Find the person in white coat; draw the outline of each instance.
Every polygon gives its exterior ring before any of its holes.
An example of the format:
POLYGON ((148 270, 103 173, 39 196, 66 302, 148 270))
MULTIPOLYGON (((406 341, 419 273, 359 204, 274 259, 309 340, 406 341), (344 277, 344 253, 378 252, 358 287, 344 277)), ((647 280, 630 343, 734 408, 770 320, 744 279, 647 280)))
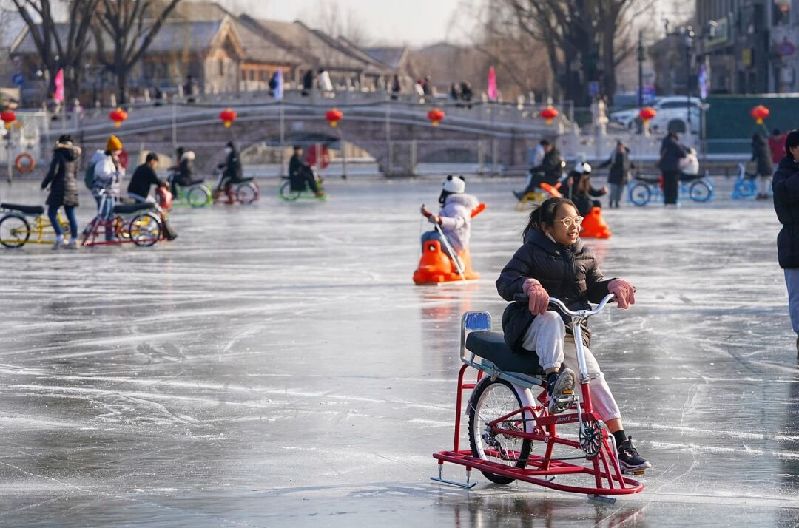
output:
MULTIPOLYGON (((97 151, 91 160, 94 165, 94 173, 92 189, 92 193, 98 205, 98 216, 109 221, 113 215, 113 209, 120 191, 120 182, 125 170, 119 159, 123 146, 121 140, 112 134, 107 142, 105 151, 97 151)), ((106 227, 106 239, 109 240, 113 237, 110 223, 106 227)))
POLYGON ((436 229, 426 232, 422 236, 422 244, 429 240, 438 240, 441 244, 442 249, 452 258, 457 256, 449 254, 448 245, 457 253, 468 251, 471 231, 471 225, 472 211, 480 204, 476 197, 465 192, 466 188, 465 179, 461 176, 449 175, 443 183, 442 190, 438 201, 442 206, 438 214, 433 214, 422 204, 421 213, 431 223, 437 224, 449 244, 442 242, 440 232, 436 229))

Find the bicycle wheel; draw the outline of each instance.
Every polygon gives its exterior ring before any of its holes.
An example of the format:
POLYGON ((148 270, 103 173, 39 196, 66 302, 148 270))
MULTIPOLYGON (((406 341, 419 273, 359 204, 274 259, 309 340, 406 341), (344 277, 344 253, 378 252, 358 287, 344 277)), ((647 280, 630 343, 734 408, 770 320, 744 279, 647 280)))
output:
POLYGON ((290 185, 290 181, 285 181, 281 186, 279 192, 280 196, 285 200, 290 201, 294 201, 298 199, 301 194, 301 191, 292 191, 290 185))
MULTIPOLYGON (((518 468, 524 468, 530 453, 532 441, 492 431, 489 424, 493 421, 531 403, 523 403, 517 390, 511 383, 502 379, 493 380, 487 377, 482 379, 475 388, 469 402, 469 437, 472 455, 476 458, 518 468)), ((521 415, 517 414, 498 424, 502 429, 519 432, 524 432, 532 429, 521 415)), ((509 484, 516 479, 483 471, 484 477, 497 484, 509 484)))
POLYGON ((733 199, 743 199, 753 197, 756 193, 756 185, 754 181, 750 179, 744 178, 746 179, 738 179, 735 183, 732 196, 733 199))
POLYGON ((30 225, 24 216, 13 214, 7 214, 0 219, 0 242, 4 247, 11 248, 21 247, 29 240, 31 232, 30 225))
POLYGON ((637 206, 644 206, 648 204, 651 199, 651 195, 652 193, 650 188, 646 183, 639 182, 630 187, 629 194, 629 201, 637 206))
POLYGON ((253 182, 246 182, 246 183, 238 185, 236 189, 237 198, 241 204, 250 204, 257 200, 258 196, 258 190, 257 185, 253 182))
POLYGON ((201 186, 194 186, 187 190, 186 197, 187 201, 191 207, 196 208, 203 207, 211 202, 211 193, 205 186, 199 185, 201 186))
POLYGON ((134 244, 138 246, 148 247, 154 245, 161 237, 162 231, 160 219, 152 213, 149 212, 136 215, 131 221, 128 228, 129 235, 134 244))
POLYGON ((713 191, 711 185, 707 182, 703 180, 699 180, 692 182, 689 188, 689 196, 691 200, 698 202, 707 202, 712 196, 713 191))

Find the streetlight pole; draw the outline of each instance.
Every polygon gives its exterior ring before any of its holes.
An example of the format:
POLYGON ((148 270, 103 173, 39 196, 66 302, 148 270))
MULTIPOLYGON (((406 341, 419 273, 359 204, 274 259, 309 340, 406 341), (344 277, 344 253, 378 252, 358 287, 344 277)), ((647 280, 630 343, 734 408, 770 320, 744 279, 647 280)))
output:
POLYGON ((643 44, 643 32, 639 30, 638 39, 637 50, 638 72, 638 96, 637 100, 639 108, 643 107, 643 64, 645 60, 645 50, 643 44))
POLYGON ((686 53, 686 70, 687 74, 686 79, 686 91, 687 95, 686 100, 687 124, 687 133, 691 134, 691 100, 692 78, 692 56, 693 42, 695 35, 691 26, 684 29, 684 41, 686 53))

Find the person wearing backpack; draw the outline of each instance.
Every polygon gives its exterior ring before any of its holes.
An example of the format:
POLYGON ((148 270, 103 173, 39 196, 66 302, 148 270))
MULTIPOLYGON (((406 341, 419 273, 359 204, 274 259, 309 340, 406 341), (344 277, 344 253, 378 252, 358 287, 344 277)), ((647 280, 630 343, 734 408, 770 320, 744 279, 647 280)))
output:
POLYGON ((74 145, 70 135, 63 135, 58 138, 49 170, 41 184, 43 190, 49 187, 49 194, 46 201, 48 217, 57 237, 52 249, 66 248, 73 249, 77 248, 78 227, 74 209, 78 206, 78 191, 76 179, 77 168, 77 161, 80 157, 81 149, 74 145), (63 207, 70 226, 70 241, 64 245, 64 232, 58 221, 57 215, 59 207, 63 207))
MULTIPOLYGON (((105 220, 110 220, 119 190, 120 180, 124 174, 124 168, 119 160, 119 155, 122 150, 123 145, 120 139, 112 134, 107 142, 105 151, 96 153, 92 160, 93 164, 93 174, 92 193, 98 205, 98 215, 105 220)), ((111 240, 113 233, 109 222, 106 226, 105 240, 111 240)))

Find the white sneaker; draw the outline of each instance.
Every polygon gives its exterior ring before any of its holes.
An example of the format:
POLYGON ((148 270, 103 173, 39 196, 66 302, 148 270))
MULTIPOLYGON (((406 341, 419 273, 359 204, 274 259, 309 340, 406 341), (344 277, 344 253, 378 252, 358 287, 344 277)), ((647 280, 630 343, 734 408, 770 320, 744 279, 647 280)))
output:
POLYGON ((556 376, 551 374, 548 378, 548 385, 547 389, 549 395, 548 410, 550 414, 556 414, 564 411, 574 400, 575 374, 571 369, 565 367, 556 376))
POLYGON ((59 239, 57 238, 54 243, 52 247, 53 250, 57 250, 64 246, 64 244, 63 239, 59 239))
POLYGON ((70 241, 65 244, 63 244, 63 248, 66 249, 70 249, 72 250, 77 249, 77 240, 73 238, 70 241))

